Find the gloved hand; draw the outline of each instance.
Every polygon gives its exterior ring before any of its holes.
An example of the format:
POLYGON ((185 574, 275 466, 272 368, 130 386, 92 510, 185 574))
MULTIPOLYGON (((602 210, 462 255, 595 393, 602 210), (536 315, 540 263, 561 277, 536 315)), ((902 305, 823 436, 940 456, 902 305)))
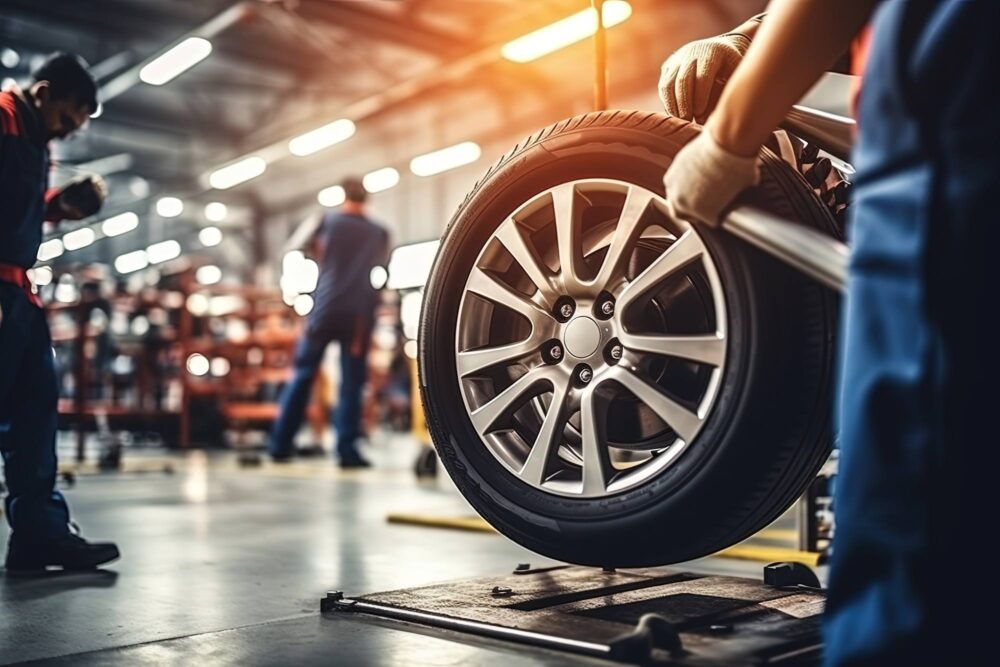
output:
POLYGON ((750 40, 742 34, 732 33, 695 41, 682 46, 667 59, 662 66, 658 89, 666 111, 674 117, 704 123, 718 99, 719 94, 750 46, 750 40))
POLYGON ((712 135, 710 129, 706 128, 693 140, 678 152, 664 176, 667 200, 673 215, 684 220, 706 223, 715 226, 719 224, 721 214, 739 193, 747 188, 757 184, 759 177, 757 158, 739 156, 731 153, 720 146, 712 135))
POLYGON ((107 187, 103 179, 97 175, 91 175, 73 181, 67 184, 49 201, 46 218, 50 220, 58 220, 62 219, 79 220, 96 214, 102 207, 107 194, 107 187))

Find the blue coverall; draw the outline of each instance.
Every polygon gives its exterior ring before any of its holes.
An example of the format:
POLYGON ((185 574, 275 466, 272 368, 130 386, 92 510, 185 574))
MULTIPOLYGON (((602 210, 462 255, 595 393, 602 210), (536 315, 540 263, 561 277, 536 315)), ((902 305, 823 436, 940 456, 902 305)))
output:
POLYGON ((295 436, 301 426, 315 377, 329 343, 335 341, 340 343, 341 376, 338 403, 332 420, 337 436, 337 455, 341 462, 351 462, 360 458, 355 441, 361 436, 362 394, 367 374, 367 354, 374 320, 377 292, 372 286, 370 275, 373 268, 385 261, 389 236, 384 228, 362 216, 337 213, 325 215, 319 234, 323 249, 319 280, 314 295, 314 306, 295 352, 295 374, 280 398, 280 414, 271 432, 269 451, 273 456, 282 457, 293 453, 295 436))
POLYGON ((989 603, 995 574, 977 575, 974 563, 956 563, 956 551, 979 531, 992 530, 986 493, 997 436, 989 418, 997 409, 988 379, 995 378, 997 351, 982 316, 996 304, 996 273, 986 273, 987 253, 998 253, 997 233, 1000 198, 1000 115, 993 103, 1000 62, 1000 2, 916 2, 889 0, 878 7, 860 101, 852 246, 844 328, 838 416, 842 451, 835 508, 837 521, 825 626, 827 665, 909 665, 984 664, 983 644, 991 639, 978 606, 989 603))
MULTIPOLYGON (((12 538, 27 544, 48 543, 68 532, 69 512, 62 494, 54 488, 57 474, 56 443, 58 386, 49 330, 44 311, 32 301, 22 285, 0 279, 0 445, 8 494, 5 501, 6 516, 13 532, 12 538)), ((34 265, 41 240, 49 171, 49 153, 38 118, 23 98, 12 92, 1 92, 0 97, 0 263, 8 269, 26 269, 34 265)))

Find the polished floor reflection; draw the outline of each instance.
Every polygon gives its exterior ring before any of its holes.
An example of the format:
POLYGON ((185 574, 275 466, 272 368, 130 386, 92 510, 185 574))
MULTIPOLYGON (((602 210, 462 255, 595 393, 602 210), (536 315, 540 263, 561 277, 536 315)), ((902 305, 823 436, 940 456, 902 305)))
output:
POLYGON ((577 658, 411 627, 408 631, 383 622, 349 618, 325 619, 318 614, 318 600, 329 589, 341 589, 352 595, 507 572, 518 562, 546 563, 498 535, 388 524, 385 515, 396 511, 458 516, 472 513, 446 480, 418 483, 410 469, 417 450, 407 439, 386 440, 371 453, 379 468, 369 471, 342 473, 328 460, 314 460, 278 467, 270 463, 255 469, 240 469, 232 457, 193 453, 176 464, 174 473, 148 472, 80 476, 68 495, 75 517, 88 537, 116 539, 124 558, 103 571, 32 578, 0 577, 0 664, 39 659, 66 664, 213 664, 472 665, 521 664, 556 665, 584 664, 577 658))

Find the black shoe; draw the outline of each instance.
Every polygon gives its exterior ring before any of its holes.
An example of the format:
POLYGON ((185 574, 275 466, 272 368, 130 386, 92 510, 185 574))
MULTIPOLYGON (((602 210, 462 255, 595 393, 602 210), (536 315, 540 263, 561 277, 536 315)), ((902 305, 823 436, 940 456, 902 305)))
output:
POLYGON ((359 455, 348 457, 340 460, 339 465, 340 469, 360 469, 371 468, 372 464, 366 459, 359 455))
POLYGON ((293 461, 294 457, 292 454, 270 454, 271 462, 280 464, 289 463, 293 461))
POLYGON ((119 558, 120 553, 115 543, 89 543, 84 539, 74 534, 67 534, 52 542, 41 544, 22 544, 14 538, 9 545, 5 565, 8 572, 22 572, 43 571, 48 567, 60 567, 66 570, 89 570, 119 558))

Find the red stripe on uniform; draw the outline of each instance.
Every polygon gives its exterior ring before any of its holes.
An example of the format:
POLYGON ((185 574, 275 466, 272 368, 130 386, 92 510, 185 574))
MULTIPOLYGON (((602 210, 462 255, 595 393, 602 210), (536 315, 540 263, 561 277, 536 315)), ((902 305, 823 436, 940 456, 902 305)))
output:
POLYGON ((24 127, 21 119, 17 111, 17 104, 15 96, 9 92, 0 92, 0 134, 11 136, 24 136, 24 127))

